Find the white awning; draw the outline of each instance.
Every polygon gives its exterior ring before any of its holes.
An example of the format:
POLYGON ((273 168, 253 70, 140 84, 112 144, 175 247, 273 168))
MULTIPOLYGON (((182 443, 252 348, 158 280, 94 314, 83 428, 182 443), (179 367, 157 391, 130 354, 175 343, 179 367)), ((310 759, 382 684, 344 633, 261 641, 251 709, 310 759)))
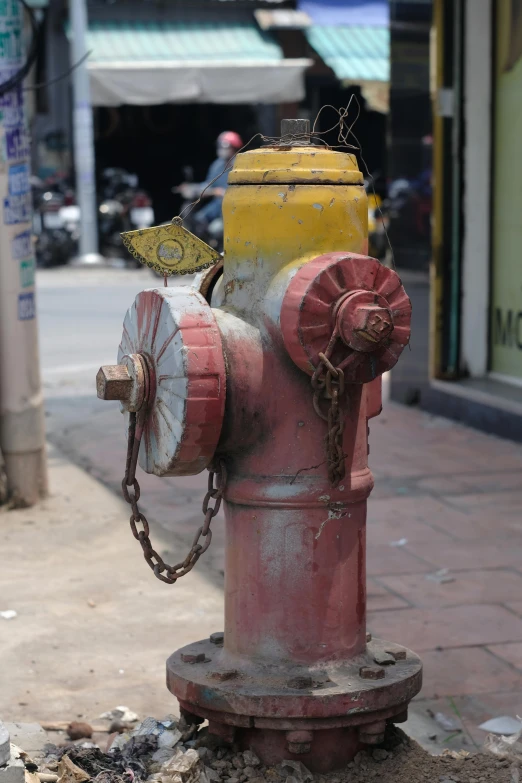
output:
POLYGON ((203 103, 226 104, 297 102, 305 97, 304 72, 314 61, 307 59, 284 59, 269 61, 222 61, 218 60, 188 61, 133 61, 129 59, 124 61, 95 61, 88 64, 91 86, 91 98, 93 106, 116 106, 124 104, 141 105, 155 105, 165 103, 203 103))

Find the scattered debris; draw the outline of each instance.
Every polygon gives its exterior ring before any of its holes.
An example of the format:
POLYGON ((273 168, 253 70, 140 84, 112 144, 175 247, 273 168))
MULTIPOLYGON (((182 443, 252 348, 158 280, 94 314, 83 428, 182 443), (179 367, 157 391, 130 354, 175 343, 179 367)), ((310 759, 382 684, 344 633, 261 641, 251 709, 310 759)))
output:
POLYGON ((522 721, 519 719, 515 719, 510 716, 500 716, 491 719, 481 724, 478 728, 482 730, 493 734, 510 736, 511 735, 520 734, 522 727, 522 721))
POLYGON ((161 783, 199 783, 201 771, 199 755, 194 749, 190 748, 184 753, 181 749, 177 750, 174 756, 163 767, 161 772, 158 777, 161 783))
POLYGON ((58 767, 58 777, 59 783, 82 783, 90 779, 90 775, 88 774, 74 763, 67 755, 64 755, 61 760, 58 767))
POLYGON ((0 617, 3 619, 8 620, 13 619, 17 617, 17 612, 14 610, 3 610, 5 611, 0 611, 0 617))
POLYGON ((113 710, 103 713, 99 718, 104 719, 111 721, 121 721, 122 723, 131 724, 139 721, 139 717, 136 713, 129 709, 129 707, 123 705, 115 707, 113 710))
POLYGON ((404 546, 408 543, 408 539, 406 538, 401 538, 401 539, 394 541, 389 542, 389 546, 394 547, 400 547, 404 546))
POLYGON ((66 733, 71 740, 77 740, 85 738, 90 739, 93 733, 93 727, 87 723, 77 721, 73 721, 67 725, 66 733))
POLYGON ((432 581, 441 584, 450 583, 455 581, 455 577, 451 576, 449 573, 449 569, 444 568, 432 573, 426 574, 425 576, 426 580, 432 581))
MULTIPOLYGON (((108 753, 91 743, 67 744, 62 747, 48 746, 36 779, 25 783, 373 783, 377 780, 389 783, 520 783, 521 760, 516 746, 517 734, 507 740, 511 747, 507 756, 499 752, 500 745, 492 752, 471 754, 466 751, 446 751, 440 756, 433 756, 408 737, 398 728, 390 725, 387 729, 384 742, 378 746, 360 752, 346 768, 326 775, 314 774, 300 760, 286 760, 275 766, 264 767, 255 753, 250 750, 242 751, 208 732, 208 727, 196 727, 179 718, 169 716, 164 719, 146 718, 131 731, 115 737, 108 753)), ((492 737, 497 743, 507 738, 492 737)))
POLYGON ((451 716, 445 714, 440 712, 434 713, 430 710, 427 710, 428 714, 434 719, 439 726, 447 732, 458 732, 462 731, 462 726, 460 722, 451 716))
POLYGON ((484 744, 485 749, 497 756, 515 761, 522 762, 522 743, 520 740, 522 733, 522 729, 510 736, 498 736, 494 734, 487 735, 484 744))
MULTIPOLYGON (((43 721, 40 725, 44 731, 51 732, 67 732, 69 727, 71 723, 66 721, 50 722, 43 721)), ((85 724, 90 725, 93 733, 106 733, 109 731, 108 727, 104 724, 85 724)))
POLYGON ((470 757, 470 752, 463 749, 458 751, 450 749, 445 749, 442 754, 442 756, 448 756, 455 759, 464 759, 470 757))
POLYGON ((301 761, 285 760, 281 764, 283 770, 290 770, 291 776, 299 782, 304 783, 307 781, 313 781, 313 775, 301 761))

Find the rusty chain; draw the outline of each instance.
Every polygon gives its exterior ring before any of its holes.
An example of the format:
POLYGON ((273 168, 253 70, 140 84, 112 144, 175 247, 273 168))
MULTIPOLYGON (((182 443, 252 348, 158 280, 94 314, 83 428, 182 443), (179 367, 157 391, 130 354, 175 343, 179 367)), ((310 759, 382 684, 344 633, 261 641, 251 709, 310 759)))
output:
POLYGON ((319 353, 319 362, 312 376, 311 383, 313 391, 313 404, 317 415, 328 423, 328 430, 325 438, 326 446, 328 476, 332 486, 337 487, 345 475, 345 456, 343 448, 344 416, 341 403, 345 387, 343 369, 334 367, 327 355, 331 350, 333 342, 331 341, 325 353, 319 353), (324 400, 328 401, 328 409, 325 413, 321 404, 324 400))
POLYGON ((154 549, 150 537, 149 524, 145 516, 139 509, 138 503, 141 491, 140 486, 135 476, 140 443, 143 429, 145 414, 130 413, 126 467, 125 474, 122 484, 123 497, 131 506, 130 526, 134 536, 140 543, 145 559, 157 578, 168 584, 173 584, 181 577, 190 572, 203 553, 209 548, 212 539, 211 522, 220 509, 226 478, 224 463, 220 461, 218 470, 209 469, 208 490, 203 500, 202 509, 204 516, 203 525, 198 528, 191 549, 183 561, 173 566, 166 563, 154 549), (210 506, 210 499, 215 499, 215 506, 210 506), (139 525, 143 526, 141 530, 137 530, 139 525), (205 539, 204 543, 200 543, 201 538, 205 539), (214 480, 217 475, 215 487, 214 480), (131 486, 133 491, 128 491, 131 486))

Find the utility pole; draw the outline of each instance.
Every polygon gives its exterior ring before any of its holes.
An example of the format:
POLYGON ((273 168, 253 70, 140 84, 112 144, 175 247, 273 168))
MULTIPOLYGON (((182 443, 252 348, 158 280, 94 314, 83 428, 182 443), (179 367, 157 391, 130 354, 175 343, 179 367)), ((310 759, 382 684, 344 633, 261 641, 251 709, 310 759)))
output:
POLYGON ((18 0, 0 0, 0 147, 3 151, 0 162, 0 450, 3 456, 9 493, 15 503, 32 506, 47 490, 47 480, 43 402, 40 375, 35 296, 35 264, 32 239, 32 204, 30 184, 30 149, 22 79, 7 90, 1 86, 17 75, 25 60, 23 40, 23 6, 18 0))
POLYGON ((104 262, 98 252, 98 234, 95 177, 94 136, 89 77, 86 60, 81 61, 87 53, 86 39, 87 27, 87 15, 86 0, 69 0, 72 37, 70 50, 71 54, 73 97, 74 157, 76 176, 76 192, 80 213, 80 234, 79 257, 76 261, 85 264, 94 264, 104 262))

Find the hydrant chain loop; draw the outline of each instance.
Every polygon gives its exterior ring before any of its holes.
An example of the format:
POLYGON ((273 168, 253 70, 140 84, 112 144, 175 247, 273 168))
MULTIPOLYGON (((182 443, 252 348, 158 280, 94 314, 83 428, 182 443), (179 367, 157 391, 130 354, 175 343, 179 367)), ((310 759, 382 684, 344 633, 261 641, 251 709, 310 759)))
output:
POLYGON ((140 414, 140 421, 137 427, 137 416, 135 412, 130 413, 128 432, 128 443, 125 476, 122 482, 122 491, 124 499, 131 505, 130 527, 134 537, 140 542, 145 560, 157 578, 168 584, 173 584, 192 569, 200 557, 209 548, 212 538, 210 527, 211 521, 220 509, 226 478, 225 468, 221 459, 218 470, 209 470, 208 490, 203 501, 203 512, 205 516, 203 525, 198 529, 190 550, 184 561, 174 566, 168 565, 154 549, 149 536, 150 532, 148 520, 139 509, 140 487, 135 475, 143 425, 146 413, 141 409, 140 414), (211 499, 216 500, 213 508, 209 504, 211 499), (144 529, 138 531, 137 526, 140 522, 144 529), (129 487, 133 487, 133 493, 129 492, 129 487), (201 537, 205 539, 204 543, 200 543, 201 537))

